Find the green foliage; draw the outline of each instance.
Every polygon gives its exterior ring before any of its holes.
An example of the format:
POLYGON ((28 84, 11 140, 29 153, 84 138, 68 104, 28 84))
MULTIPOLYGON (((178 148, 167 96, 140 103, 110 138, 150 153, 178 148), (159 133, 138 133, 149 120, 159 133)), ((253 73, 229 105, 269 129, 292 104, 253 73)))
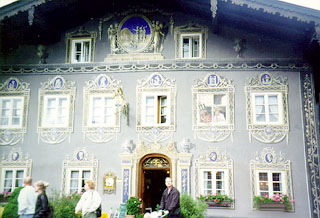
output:
POLYGON ((20 192, 23 187, 18 187, 12 192, 9 198, 9 200, 7 204, 5 206, 4 211, 2 217, 5 218, 17 218, 19 217, 18 212, 18 199, 17 201, 20 192))
POLYGON ((193 199, 190 195, 183 193, 185 194, 181 194, 180 198, 180 202, 181 218, 204 218, 206 211, 207 207, 207 203, 205 201, 198 199, 193 199))
POLYGON ((134 216, 136 217, 134 218, 143 218, 144 216, 144 214, 139 214, 134 216))
POLYGON ((54 210, 54 217, 57 218, 78 218, 83 217, 79 214, 75 214, 75 209, 77 202, 80 200, 81 196, 81 195, 76 193, 69 195, 60 194, 56 192, 54 192, 53 197, 50 198, 50 204, 53 206, 54 210))
POLYGON ((291 202, 288 196, 284 194, 275 194, 271 197, 269 199, 269 196, 265 194, 262 196, 254 196, 253 200, 254 206, 255 208, 259 208, 259 205, 262 203, 267 203, 272 202, 282 204, 286 204, 287 211, 288 210, 292 210, 292 206, 293 200, 291 202))
POLYGON ((227 195, 223 195, 220 193, 216 193, 215 195, 211 194, 207 195, 200 195, 199 199, 205 201, 214 201, 214 202, 219 204, 220 203, 224 201, 235 201, 227 195))
POLYGON ((130 197, 126 203, 126 208, 128 216, 129 215, 139 215, 140 213, 141 205, 142 207, 141 200, 137 197, 130 197))

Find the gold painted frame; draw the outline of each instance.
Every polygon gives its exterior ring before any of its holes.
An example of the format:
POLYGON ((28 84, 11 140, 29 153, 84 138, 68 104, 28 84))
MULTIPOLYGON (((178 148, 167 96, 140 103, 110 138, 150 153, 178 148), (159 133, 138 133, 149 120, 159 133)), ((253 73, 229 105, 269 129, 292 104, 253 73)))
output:
POLYGON ((103 191, 106 193, 110 194, 114 192, 115 192, 116 188, 116 176, 113 176, 111 172, 109 172, 103 176, 103 191))

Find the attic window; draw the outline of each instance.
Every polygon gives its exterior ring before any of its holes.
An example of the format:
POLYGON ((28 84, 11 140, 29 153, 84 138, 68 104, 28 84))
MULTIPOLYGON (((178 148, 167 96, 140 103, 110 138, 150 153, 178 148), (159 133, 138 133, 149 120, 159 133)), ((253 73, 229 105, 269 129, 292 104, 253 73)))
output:
POLYGON ((95 32, 90 32, 86 31, 82 26, 80 29, 74 32, 66 34, 66 63, 85 63, 94 62, 95 44, 97 33, 95 32))

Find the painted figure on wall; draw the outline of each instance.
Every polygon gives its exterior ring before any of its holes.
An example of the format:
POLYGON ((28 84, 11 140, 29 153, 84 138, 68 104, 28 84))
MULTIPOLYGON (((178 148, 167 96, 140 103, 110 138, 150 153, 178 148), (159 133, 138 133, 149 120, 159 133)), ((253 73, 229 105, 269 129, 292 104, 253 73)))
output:
POLYGON ((164 33, 162 32, 163 24, 158 21, 153 21, 152 26, 154 29, 154 36, 153 49, 154 53, 161 53, 163 49, 164 33))
POLYGON ((117 32, 118 24, 111 24, 109 28, 108 29, 108 38, 110 42, 110 46, 111 52, 112 54, 116 53, 117 49, 118 51, 117 40, 117 32))

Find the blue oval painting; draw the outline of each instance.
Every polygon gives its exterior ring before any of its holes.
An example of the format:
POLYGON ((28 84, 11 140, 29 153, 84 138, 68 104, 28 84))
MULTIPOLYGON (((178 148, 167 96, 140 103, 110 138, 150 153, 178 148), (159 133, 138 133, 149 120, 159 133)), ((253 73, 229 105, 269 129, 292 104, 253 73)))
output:
POLYGON ((120 29, 119 33, 120 39, 119 41, 121 46, 126 50, 129 51, 140 51, 146 48, 149 44, 151 40, 152 35, 152 31, 150 25, 147 20, 140 16, 131 16, 133 17, 125 18, 125 19, 122 25, 119 27, 120 29))

